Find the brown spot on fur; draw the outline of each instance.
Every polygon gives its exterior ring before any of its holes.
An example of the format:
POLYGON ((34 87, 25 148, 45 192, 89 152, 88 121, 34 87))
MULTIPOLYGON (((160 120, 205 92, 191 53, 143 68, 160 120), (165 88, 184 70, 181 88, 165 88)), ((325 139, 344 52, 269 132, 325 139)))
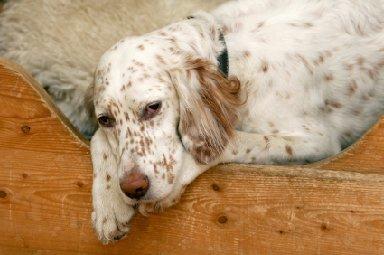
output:
POLYGON ((313 27, 313 24, 309 22, 306 22, 302 25, 304 25, 304 27, 308 28, 313 27))
POLYGON ((293 150, 291 146, 287 145, 286 144, 285 149, 286 151, 289 156, 292 156, 293 154, 293 150))
POLYGON ((378 70, 374 69, 370 69, 369 71, 368 69, 368 74, 370 78, 370 79, 375 80, 378 78, 379 72, 378 70))
POLYGON ((306 68, 309 72, 311 74, 313 74, 313 68, 309 63, 302 55, 298 54, 296 56, 300 59, 306 68))
POLYGON ((279 130, 275 129, 271 131, 273 132, 271 133, 275 134, 279 133, 279 130))
POLYGON ((109 181, 110 181, 111 177, 108 173, 106 176, 106 180, 109 181))
POLYGON ((332 107, 333 108, 341 108, 342 106, 339 102, 333 101, 327 99, 327 100, 324 101, 325 105, 328 106, 332 107))
POLYGON ((323 63, 324 61, 324 57, 325 56, 321 55, 314 61, 314 65, 319 65, 323 63))
POLYGON ((108 157, 106 153, 103 154, 103 158, 105 161, 108 157))
POLYGON ((245 58, 249 58, 251 55, 250 51, 244 51, 243 54, 244 59, 245 58))
POLYGON ((351 96, 355 93, 358 87, 357 84, 355 80, 352 80, 350 84, 349 83, 348 95, 351 96))
POLYGON ((143 44, 141 44, 137 47, 139 50, 143 50, 141 51, 145 50, 145 48, 143 44))
POLYGON ((355 110, 352 110, 352 114, 355 116, 357 116, 361 114, 361 110, 357 109, 353 109, 355 110))
POLYGON ((260 71, 264 72, 265 73, 268 71, 269 67, 267 62, 265 61, 267 60, 262 60, 260 66, 260 71))
POLYGON ((365 62, 365 59, 363 57, 359 57, 357 60, 358 65, 362 66, 365 62))
POLYGON ((251 149, 247 148, 249 149, 246 149, 246 152, 247 154, 251 152, 251 149))
POLYGON ((332 81, 334 78, 332 73, 329 73, 324 75, 324 80, 328 82, 332 81))
POLYGON ((165 64, 165 62, 164 58, 160 55, 156 54, 155 57, 160 63, 161 64, 165 64))

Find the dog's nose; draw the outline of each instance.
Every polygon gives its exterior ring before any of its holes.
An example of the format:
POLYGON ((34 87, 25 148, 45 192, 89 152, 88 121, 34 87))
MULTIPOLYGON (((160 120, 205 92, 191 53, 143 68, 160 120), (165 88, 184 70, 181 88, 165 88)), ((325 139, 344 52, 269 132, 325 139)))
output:
POLYGON ((146 193, 149 187, 149 180, 147 176, 139 172, 132 172, 130 173, 125 175, 120 181, 120 187, 121 189, 129 198, 134 199, 138 199, 144 196, 146 193))

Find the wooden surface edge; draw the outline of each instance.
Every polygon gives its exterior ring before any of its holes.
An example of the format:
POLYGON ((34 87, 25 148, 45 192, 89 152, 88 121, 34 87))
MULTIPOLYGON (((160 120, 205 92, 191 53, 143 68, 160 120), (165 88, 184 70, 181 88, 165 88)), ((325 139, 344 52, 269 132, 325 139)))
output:
POLYGON ((75 128, 64 114, 57 107, 50 96, 34 78, 19 65, 11 61, 6 59, 0 58, 0 68, 2 68, 13 72, 27 83, 41 98, 42 103, 47 105, 46 106, 57 118, 68 131, 71 136, 76 140, 83 146, 89 147, 89 141, 75 128))

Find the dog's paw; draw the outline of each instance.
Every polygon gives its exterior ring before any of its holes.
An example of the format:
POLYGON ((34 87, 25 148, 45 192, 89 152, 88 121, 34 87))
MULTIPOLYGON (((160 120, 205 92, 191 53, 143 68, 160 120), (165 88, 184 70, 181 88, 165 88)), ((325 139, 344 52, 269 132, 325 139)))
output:
POLYGON ((96 207, 94 212, 92 214, 92 219, 93 225, 95 229, 98 234, 99 239, 103 244, 107 244, 124 238, 129 231, 129 223, 134 214, 134 209, 130 206, 124 203, 107 203, 96 207))

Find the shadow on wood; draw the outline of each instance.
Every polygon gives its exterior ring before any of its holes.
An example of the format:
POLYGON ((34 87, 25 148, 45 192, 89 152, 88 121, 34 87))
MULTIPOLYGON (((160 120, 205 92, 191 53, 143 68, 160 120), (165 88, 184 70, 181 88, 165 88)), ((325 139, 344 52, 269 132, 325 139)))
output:
POLYGON ((0 61, 0 233, 0 254, 139 254, 384 254, 384 137, 384 119, 380 120, 358 143, 332 159, 306 166, 272 167, 268 166, 226 165, 218 166, 199 177, 187 190, 179 204, 161 214, 147 217, 137 216, 132 223, 132 230, 127 238, 113 245, 103 246, 97 240, 90 223, 92 172, 88 142, 81 138, 62 115, 53 105, 47 95, 29 75, 12 63, 0 61))

